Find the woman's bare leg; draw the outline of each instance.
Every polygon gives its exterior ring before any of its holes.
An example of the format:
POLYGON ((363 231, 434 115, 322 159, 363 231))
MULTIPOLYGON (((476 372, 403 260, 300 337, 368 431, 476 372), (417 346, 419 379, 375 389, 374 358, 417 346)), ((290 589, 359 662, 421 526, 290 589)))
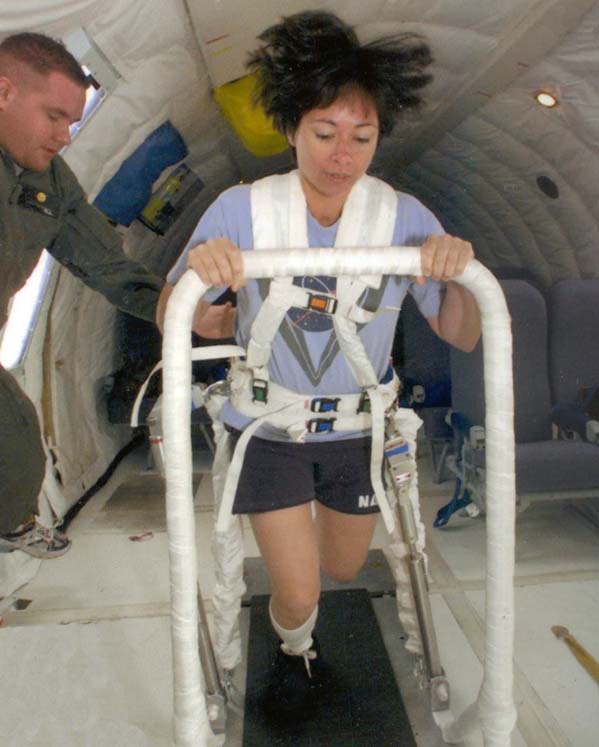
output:
POLYGON ((271 583, 271 613, 282 627, 290 630, 300 627, 310 616, 318 603, 320 592, 320 576, 318 543, 310 503, 299 506, 268 512, 249 515, 255 537, 268 571, 271 583))
POLYGON ((376 524, 378 513, 357 515, 338 512, 316 502, 316 526, 321 568, 334 580, 341 582, 351 581, 360 570, 365 561, 376 524))
POLYGON ((250 515, 251 524, 271 581, 271 611, 281 626, 288 629, 298 628, 307 620, 317 604, 320 594, 320 567, 335 581, 351 581, 360 570, 366 558, 376 524, 378 514, 352 515, 335 511, 316 502, 316 523, 313 518, 310 504, 269 512, 250 515))

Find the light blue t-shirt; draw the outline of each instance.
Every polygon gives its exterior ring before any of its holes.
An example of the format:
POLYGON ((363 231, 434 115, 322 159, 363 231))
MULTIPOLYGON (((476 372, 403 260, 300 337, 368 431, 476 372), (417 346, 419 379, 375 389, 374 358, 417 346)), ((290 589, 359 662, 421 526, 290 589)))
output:
MULTIPOLYGON (((269 370, 271 380, 300 393, 312 396, 357 393, 360 389, 343 354, 339 350, 330 316, 305 309, 290 308, 273 341, 269 370)), ((385 307, 392 307, 367 324, 359 326, 359 334, 375 370, 381 380, 387 373, 398 315, 398 311, 407 292, 411 293, 424 317, 438 316, 441 300, 441 284, 430 280, 419 286, 406 277, 384 276, 379 289, 367 289, 359 301, 360 305, 369 310, 385 307)), ((186 270, 188 253, 191 248, 211 238, 227 237, 243 251, 253 250, 250 185, 238 185, 224 192, 208 209, 199 222, 187 246, 168 275, 168 282, 175 283, 186 270)), ((445 233, 436 217, 415 198, 398 192, 397 214, 392 246, 421 246, 430 234, 445 233)), ((237 294, 237 319, 235 336, 239 345, 246 348, 252 323, 268 291, 269 280, 251 280, 237 294)), ((307 212, 309 247, 318 248, 333 247, 339 222, 327 227, 322 226, 307 212)), ((295 278, 293 283, 320 293, 335 293, 336 278, 319 276, 295 278)), ((223 413, 223 422, 241 429, 251 421, 227 404, 223 413)), ((334 432, 308 435, 306 441, 361 436, 362 432, 334 432)), ((257 435, 276 440, 289 440, 286 434, 268 426, 261 426, 257 435)), ((212 288, 203 299, 213 302, 225 289, 212 288)))

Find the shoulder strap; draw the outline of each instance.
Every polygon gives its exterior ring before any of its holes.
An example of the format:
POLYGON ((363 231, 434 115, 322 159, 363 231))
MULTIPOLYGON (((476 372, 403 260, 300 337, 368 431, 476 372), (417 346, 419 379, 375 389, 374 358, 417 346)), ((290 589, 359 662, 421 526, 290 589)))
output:
MULTIPOLYGON (((397 211, 397 197, 395 191, 383 181, 370 176, 364 175, 354 186, 346 201, 337 235, 336 246, 347 247, 388 246, 392 243, 397 211)), ((357 332, 357 324, 351 317, 339 315, 333 321, 339 345, 350 365, 355 378, 360 386, 377 386, 378 379, 357 332)), ((337 296, 355 305, 367 286, 380 287, 381 276, 354 277, 342 276, 337 279, 337 296)))
MULTIPOLYGON (((252 184, 250 189, 253 239, 253 249, 258 250, 291 247, 290 239, 293 234, 298 246, 307 246, 306 204, 297 171, 282 175, 274 175, 258 180, 252 184), (303 211, 304 218, 302 236, 302 224, 297 215, 303 211), (295 206, 293 212, 289 206, 295 206)), ((264 380, 268 379, 267 363, 270 358, 272 342, 289 306, 281 302, 281 294, 269 292, 255 318, 251 328, 247 354, 247 367, 256 371, 256 376, 264 380)), ((289 287, 292 283, 292 277, 284 277, 271 281, 271 292, 275 283, 280 287, 289 287)))
POLYGON ((258 250, 263 249, 303 248, 308 246, 307 225, 307 209, 305 197, 300 183, 298 170, 285 174, 266 177, 253 183, 250 190, 253 239, 253 247, 258 250))
MULTIPOLYGON (((296 170, 287 174, 270 176, 255 182, 251 188, 252 229, 255 249, 282 248, 300 248, 309 246, 307 231, 307 207, 299 176, 296 170)), ((394 190, 381 180, 365 175, 353 187, 346 201, 334 246, 345 247, 388 246, 392 240, 396 217, 397 198, 394 190)), ((338 278, 336 295, 340 305, 340 313, 334 315, 334 325, 341 350, 349 362, 359 386, 377 386, 377 377, 357 333, 357 324, 368 320, 372 316, 357 307, 357 301, 367 287, 380 287, 381 276, 365 276, 356 278, 345 276, 338 278)), ((271 281, 271 290, 252 324, 248 349, 247 364, 260 379, 268 380, 267 365, 270 357, 272 341, 287 311, 294 302, 294 294, 285 292, 293 282, 288 277, 271 281)))
MULTIPOLYGON (((345 203, 336 239, 336 247, 347 247, 390 246, 392 242, 397 212, 397 196, 393 188, 377 178, 364 175, 354 186, 345 203)), ((353 295, 353 302, 357 301, 366 286, 378 288, 381 282, 381 276, 362 276, 357 279, 345 276, 338 279, 337 288, 339 297, 347 295, 348 302, 353 295)))

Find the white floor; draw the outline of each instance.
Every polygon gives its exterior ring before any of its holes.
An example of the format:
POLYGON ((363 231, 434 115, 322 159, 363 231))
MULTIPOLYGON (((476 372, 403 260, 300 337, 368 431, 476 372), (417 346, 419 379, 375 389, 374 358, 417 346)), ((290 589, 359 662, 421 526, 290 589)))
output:
MULTIPOLYGON (((172 694, 166 537, 160 515, 141 504, 123 511, 108 502, 112 494, 129 476, 145 469, 145 457, 137 454, 121 465, 111 480, 79 514, 68 530, 74 545, 64 557, 43 562, 34 579, 0 603, 0 744, 7 747, 138 747, 166 747, 171 744, 172 694)), ((565 503, 534 504, 518 518, 516 584, 517 625, 516 636, 515 695, 520 718, 511 743, 518 747, 597 747, 599 743, 599 688, 564 645, 551 634, 551 625, 564 624, 595 658, 599 658, 599 533, 593 525, 565 503)), ((422 510, 426 525, 432 577, 431 598, 443 663, 452 687, 452 710, 458 713, 475 698, 482 676, 484 581, 484 521, 455 517, 445 530, 432 530, 432 518, 451 493, 450 482, 439 486, 421 480, 422 510)), ((208 548, 211 521, 209 480, 202 480, 196 511, 198 547, 208 548)), ((212 587, 210 553, 201 551, 200 583, 209 603, 212 587)), ((416 725, 419 694, 401 679, 404 698, 416 725)), ((439 734, 430 728, 417 730, 419 745, 430 747, 443 744, 439 734)), ((246 532, 248 558, 258 556, 250 531, 246 532)), ((379 546, 384 530, 379 526, 374 544, 379 546)), ((467 747, 483 744, 481 739, 472 738, 467 747)), ((230 737, 226 744, 237 747, 239 739, 230 737)), ((421 471, 426 472, 426 457, 421 458, 421 471)))

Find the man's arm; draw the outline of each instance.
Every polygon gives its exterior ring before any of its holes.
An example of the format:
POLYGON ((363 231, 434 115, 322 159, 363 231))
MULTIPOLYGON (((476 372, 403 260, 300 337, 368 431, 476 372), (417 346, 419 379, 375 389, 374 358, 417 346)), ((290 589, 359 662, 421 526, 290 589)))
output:
POLYGON ((149 272, 140 264, 125 255, 121 238, 101 212, 83 200, 69 210, 59 234, 48 249, 52 255, 91 288, 101 293, 113 304, 130 314, 152 321, 155 317, 158 298, 164 282, 160 277, 149 272))
POLYGON ((104 214, 89 204, 75 176, 62 159, 56 158, 54 173, 58 188, 62 194, 63 210, 60 219, 60 227, 55 240, 46 248, 56 259, 91 288, 103 294, 110 302, 128 313, 151 321, 155 319, 157 302, 163 283, 162 278, 146 270, 142 265, 125 254, 121 237, 110 224, 104 214))

